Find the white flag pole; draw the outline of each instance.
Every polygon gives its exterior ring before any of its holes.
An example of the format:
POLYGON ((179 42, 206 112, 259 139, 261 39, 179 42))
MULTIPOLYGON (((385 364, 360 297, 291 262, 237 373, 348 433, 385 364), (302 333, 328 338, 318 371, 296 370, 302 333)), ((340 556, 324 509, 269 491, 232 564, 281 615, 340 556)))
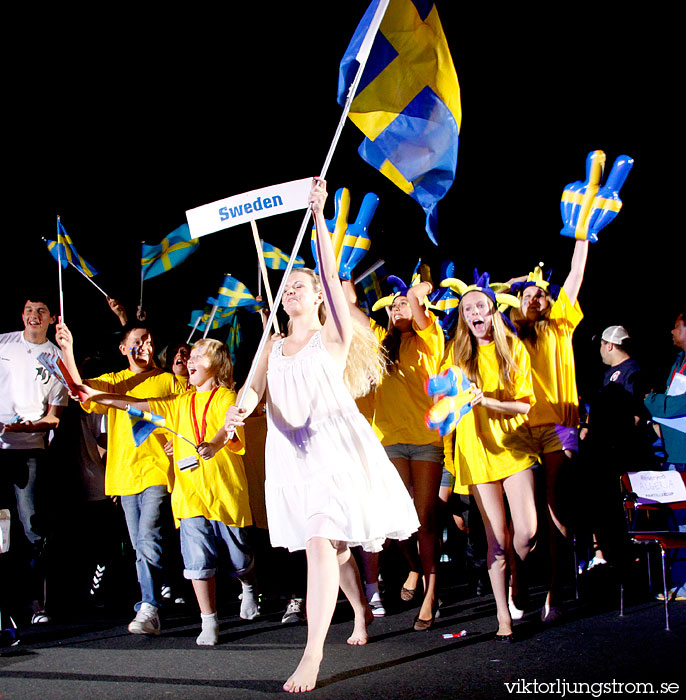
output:
POLYGON ((380 259, 366 270, 362 273, 354 280, 354 284, 356 285, 362 280, 383 265, 386 262, 382 259, 380 259))
POLYGON ((205 327, 202 338, 206 338, 210 329, 218 308, 218 305, 214 304, 212 308, 209 319, 206 323, 205 327))
POLYGON ((59 294, 60 316, 61 321, 64 323, 64 305, 62 279, 62 265, 61 246, 60 239, 62 238, 60 232, 60 217, 58 214, 57 219, 57 249, 58 255, 57 259, 58 263, 58 278, 59 294))
MULTIPOLYGON (((267 270, 264 258, 261 241, 259 237, 256 221, 252 220, 250 222, 252 230, 254 242, 256 247, 261 274, 261 278, 264 283, 264 287, 270 311, 274 308, 274 304, 267 274, 267 270)), ((276 315, 270 315, 270 318, 273 319, 273 326, 275 334, 280 332, 276 315)))
MULTIPOLYGON (((319 177, 325 179, 328 169, 362 76, 374 40, 390 0, 381 0, 356 57, 359 64, 357 72, 349 90, 341 116, 319 177)), ((270 334, 270 327, 273 323, 273 318, 281 301, 287 280, 291 272, 310 220, 312 208, 310 203, 307 209, 286 268, 274 300, 275 304, 272 308, 245 382, 245 386, 251 386, 261 356, 270 334)), ((245 393, 236 404, 239 409, 243 407, 245 393)), ((233 434, 228 434, 227 441, 231 438, 233 434)))
POLYGON ((186 344, 190 345, 190 342, 192 337, 197 329, 203 314, 201 313, 196 319, 195 323, 190 333, 186 342, 186 344))

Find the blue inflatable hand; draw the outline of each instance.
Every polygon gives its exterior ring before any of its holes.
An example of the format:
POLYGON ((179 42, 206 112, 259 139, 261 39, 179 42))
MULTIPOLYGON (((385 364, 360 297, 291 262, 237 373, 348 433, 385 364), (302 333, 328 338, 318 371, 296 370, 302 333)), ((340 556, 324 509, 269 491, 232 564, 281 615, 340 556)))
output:
POLYGON ((597 241, 597 233, 610 223, 617 215, 622 206, 622 202, 619 197, 619 191, 624 183, 634 163, 633 159, 625 155, 621 155, 615 161, 605 185, 599 189, 594 199, 589 216, 588 239, 593 242, 597 241))
POLYGON ((594 151, 588 154, 586 161, 586 180, 569 184, 564 189, 561 201, 561 213, 563 222, 562 235, 582 240, 597 241, 597 233, 615 218, 622 205, 618 193, 633 164, 633 160, 627 156, 620 156, 615 162, 605 187, 600 187, 606 158, 604 151, 594 151))
MULTIPOLYGON (((333 219, 326 219, 327 228, 332 237, 332 241, 339 268, 339 275, 341 279, 349 280, 354 267, 365 255, 371 244, 367 231, 370 222, 378 206, 379 198, 375 194, 369 193, 365 196, 354 224, 348 225, 348 218, 350 207, 350 191, 346 188, 339 188, 335 194, 335 211, 333 219)), ((313 227, 311 239, 311 248, 315 263, 315 271, 320 272, 316 250, 315 230, 313 227)))

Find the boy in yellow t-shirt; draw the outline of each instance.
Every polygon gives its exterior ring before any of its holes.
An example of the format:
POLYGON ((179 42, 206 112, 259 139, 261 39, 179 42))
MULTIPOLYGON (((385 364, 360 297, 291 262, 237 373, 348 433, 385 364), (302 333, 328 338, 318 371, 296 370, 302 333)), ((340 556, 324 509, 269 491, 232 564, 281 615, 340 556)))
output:
MULTIPOLYGON (((105 474, 105 491, 107 495, 120 497, 131 541, 136 553, 136 568, 142 598, 134 607, 137 615, 127 628, 132 634, 160 634, 159 608, 163 581, 162 557, 163 543, 162 538, 164 511, 168 504, 173 478, 170 459, 164 452, 165 436, 155 433, 138 447, 133 440, 130 420, 127 414, 97 404, 83 403, 84 411, 107 414, 107 460, 105 474)), ((118 348, 128 361, 128 368, 87 380, 87 385, 96 391, 139 397, 161 397, 176 393, 181 390, 173 375, 156 367, 154 361, 154 345, 150 331, 145 327, 127 327, 118 348)), ((56 339, 63 351, 65 364, 76 380, 80 380, 74 357, 72 336, 65 324, 61 323, 56 326, 56 339)))

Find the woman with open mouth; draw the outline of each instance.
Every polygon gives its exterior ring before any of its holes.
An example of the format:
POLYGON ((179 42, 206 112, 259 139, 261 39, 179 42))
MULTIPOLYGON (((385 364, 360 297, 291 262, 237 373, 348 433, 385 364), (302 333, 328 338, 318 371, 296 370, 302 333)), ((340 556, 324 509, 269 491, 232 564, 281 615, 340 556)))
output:
POLYGON ((451 287, 460 297, 455 335, 446 352, 444 368, 457 366, 471 382, 471 409, 457 423, 455 431, 445 437, 446 468, 455 473, 455 492, 473 494, 483 518, 488 543, 487 566, 497 608, 498 628, 495 641, 513 642, 512 621, 508 607, 507 586, 507 554, 511 546, 523 561, 534 547, 537 525, 532 467, 536 457, 512 447, 512 437, 525 425, 526 417, 534 401, 528 352, 509 327, 498 309, 499 303, 516 304, 514 296, 496 294, 486 272, 469 286, 457 279, 444 280, 443 284, 451 287), (506 495, 514 531, 511 543, 505 502, 506 495))

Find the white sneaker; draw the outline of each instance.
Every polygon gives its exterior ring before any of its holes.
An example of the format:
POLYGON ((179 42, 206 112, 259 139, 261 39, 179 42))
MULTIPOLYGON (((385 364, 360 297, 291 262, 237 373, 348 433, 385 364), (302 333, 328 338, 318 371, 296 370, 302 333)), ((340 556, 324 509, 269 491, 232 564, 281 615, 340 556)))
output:
POLYGON ((386 611, 382 601, 379 593, 377 592, 369 599, 368 603, 374 617, 383 617, 386 615, 386 611))
POLYGON ((282 624, 287 624, 291 623, 306 622, 305 601, 303 598, 292 598, 289 602, 285 612, 282 618, 282 624))
POLYGON ((133 634, 159 635, 161 627, 157 608, 150 604, 146 603, 142 603, 134 619, 128 626, 128 631, 133 634))

